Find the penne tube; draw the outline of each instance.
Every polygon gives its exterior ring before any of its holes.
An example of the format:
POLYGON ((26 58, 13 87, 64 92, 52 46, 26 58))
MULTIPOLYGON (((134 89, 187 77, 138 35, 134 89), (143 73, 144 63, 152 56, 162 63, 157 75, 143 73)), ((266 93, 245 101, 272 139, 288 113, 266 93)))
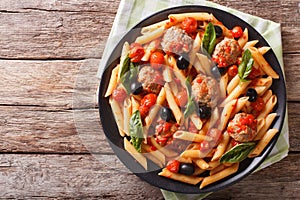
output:
POLYGON ((277 129, 269 129, 258 143, 254 149, 254 150, 247 156, 251 158, 254 157, 259 156, 261 153, 269 143, 274 136, 275 136, 278 131, 277 129))
POLYGON ((149 61, 149 59, 151 55, 159 45, 159 41, 158 40, 154 40, 152 41, 151 41, 147 47, 145 49, 145 53, 141 60, 142 61, 149 61))
POLYGON ((201 142, 205 140, 206 141, 212 141, 212 138, 208 136, 190 132, 179 130, 177 131, 173 134, 173 138, 179 139, 187 141, 197 142, 201 142))
POLYGON ((193 162, 201 169, 205 170, 209 168, 209 164, 204 160, 201 158, 197 159, 193 159, 193 162))
POLYGON ((239 45, 242 49, 248 41, 248 30, 249 29, 245 28, 243 34, 238 40, 239 45))
POLYGON ((198 59, 199 63, 200 61, 200 65, 202 69, 202 70, 199 71, 204 71, 206 75, 212 76, 211 71, 211 62, 209 58, 205 55, 198 53, 196 53, 196 55, 198 59))
POLYGON ((160 146, 156 141, 154 137, 150 137, 150 140, 152 144, 158 151, 162 152, 165 156, 170 157, 174 157, 178 155, 178 153, 168 149, 165 147, 160 146))
POLYGON ((253 47, 260 41, 258 40, 251 40, 253 41, 249 41, 243 46, 243 50, 245 50, 251 47, 253 47))
POLYGON ((141 167, 142 165, 144 169, 147 169, 147 161, 145 157, 135 149, 133 145, 128 141, 126 137, 124 137, 124 147, 126 151, 130 153, 131 156, 132 154, 132 157, 136 159, 137 162, 141 164, 141 167))
POLYGON ((208 170, 211 170, 215 168, 220 165, 220 161, 218 160, 214 161, 212 161, 208 162, 209 167, 208 170))
POLYGON ((160 37, 164 34, 165 30, 165 28, 163 27, 159 27, 161 28, 158 28, 141 36, 137 37, 135 41, 136 43, 143 44, 150 42, 153 40, 154 40, 160 37))
POLYGON ((195 60, 196 54, 199 50, 201 45, 201 41, 200 34, 199 31, 195 38, 193 42, 192 50, 191 51, 189 55, 190 60, 189 61, 190 63, 188 68, 190 72, 191 67, 192 67, 195 60))
POLYGON ((110 97, 109 102, 111 106, 112 111, 114 115, 115 120, 120 134, 123 138, 125 135, 125 134, 123 130, 124 130, 124 122, 122 110, 120 107, 120 106, 117 101, 115 101, 112 97, 111 99, 110 97))
POLYGON ((123 109, 124 123, 124 131, 127 136, 131 135, 129 133, 129 123, 132 112, 132 106, 130 98, 126 98, 124 101, 123 109))
POLYGON ((105 97, 107 97, 111 95, 113 91, 117 86, 118 81, 118 77, 120 66, 120 64, 118 64, 112 71, 110 79, 108 86, 108 87, 104 96, 105 97))
POLYGON ((195 185, 202 181, 203 179, 203 177, 191 176, 184 175, 182 174, 174 173, 165 168, 157 175, 162 176, 175 180, 186 183, 190 184, 195 185))
POLYGON ((162 21, 152 24, 148 26, 146 26, 141 29, 141 33, 144 35, 150 33, 148 32, 152 32, 157 29, 163 27, 167 26, 165 25, 169 22, 168 18, 167 20, 162 21))
POLYGON ((230 115, 229 119, 230 118, 233 118, 235 114, 241 111, 242 109, 248 102, 249 97, 239 97, 241 98, 237 99, 237 102, 235 107, 234 108, 234 109, 230 115))
POLYGON ((232 100, 237 98, 245 91, 247 87, 251 82, 252 81, 242 82, 240 80, 240 82, 234 89, 221 104, 221 107, 223 107, 232 100))
POLYGON ((261 54, 263 55, 268 52, 271 48, 267 46, 262 46, 264 47, 259 47, 258 50, 260 53, 261 54))
POLYGON ((255 138, 253 139, 256 140, 260 140, 267 131, 271 125, 277 115, 276 113, 272 113, 268 115, 267 115, 265 119, 263 119, 264 123, 262 127, 257 131, 257 134, 255 138))
POLYGON ((142 149, 144 150, 143 155, 147 157, 152 157, 148 159, 150 159, 161 167, 161 165, 165 165, 166 161, 165 156, 164 154, 157 150, 153 151, 150 146, 144 143, 142 143, 142 149), (152 158, 154 157, 155 159, 152 158))
POLYGON ((226 130, 223 134, 222 140, 218 145, 212 159, 211 160, 211 161, 215 161, 220 159, 223 154, 224 154, 229 142, 230 138, 229 134, 228 134, 226 130))
POLYGON ((240 81, 240 77, 239 79, 238 73, 236 76, 234 76, 228 84, 226 90, 228 95, 229 94, 235 89, 233 88, 236 88, 240 81))
POLYGON ((193 175, 194 176, 198 176, 202 174, 202 173, 206 171, 205 169, 200 169, 202 168, 197 167, 194 172, 193 175))
POLYGON ((208 152, 203 152, 199 150, 184 150, 186 151, 182 152, 180 156, 183 157, 198 158, 204 158, 210 153, 208 152))
POLYGON ((226 127, 232 112, 235 110, 238 100, 236 99, 234 99, 232 100, 226 104, 224 108, 223 109, 222 113, 220 117, 220 122, 218 128, 219 130, 223 131, 226 127))
POLYGON ((190 118, 192 122, 199 131, 202 127, 203 123, 199 116, 195 113, 193 113, 190 117, 190 118))
POLYGON ((119 83, 120 81, 122 68, 124 63, 124 61, 128 55, 130 50, 130 46, 128 42, 124 42, 122 49, 120 60, 120 69, 117 71, 119 71, 118 74, 117 82, 119 83))
POLYGON ((225 169, 227 167, 223 164, 219 165, 210 171, 209 175, 211 176, 225 169))
POLYGON ((233 174, 237 172, 239 165, 239 163, 236 163, 231 166, 222 170, 215 174, 204 178, 202 182, 201 181, 200 189, 201 189, 208 185, 218 181, 233 174))
POLYGON ((265 106, 263 110, 261 112, 257 117, 257 119, 264 118, 272 111, 277 102, 277 98, 276 95, 272 95, 268 101, 267 101, 265 106))
POLYGON ((272 90, 268 89, 270 90, 268 90, 263 94, 262 99, 265 101, 263 102, 267 102, 271 97, 273 95, 272 90))
POLYGON ((278 79, 279 77, 279 75, 274 71, 270 65, 265 59, 261 53, 257 50, 258 49, 254 47, 250 47, 249 49, 252 55, 254 60, 258 63, 261 69, 268 75, 275 79, 278 79))
POLYGON ((131 97, 132 110, 132 114, 133 113, 137 110, 139 109, 140 105, 138 101, 133 97, 131 97))
POLYGON ((180 157, 180 156, 175 159, 177 160, 181 163, 193 163, 193 162, 192 158, 186 157, 180 157))
POLYGON ((170 67, 168 66, 166 66, 163 71, 163 75, 164 81, 169 83, 173 82, 173 78, 170 67))
POLYGON ((228 75, 227 73, 225 74, 222 76, 221 75, 220 82, 220 95, 219 95, 221 99, 225 99, 227 95, 226 93, 226 89, 228 84, 228 75))
POLYGON ((176 103, 175 99, 172 93, 168 84, 169 83, 165 83, 165 88, 164 86, 166 93, 166 98, 170 108, 172 111, 175 117, 177 123, 180 124, 182 117, 182 113, 180 109, 176 103))

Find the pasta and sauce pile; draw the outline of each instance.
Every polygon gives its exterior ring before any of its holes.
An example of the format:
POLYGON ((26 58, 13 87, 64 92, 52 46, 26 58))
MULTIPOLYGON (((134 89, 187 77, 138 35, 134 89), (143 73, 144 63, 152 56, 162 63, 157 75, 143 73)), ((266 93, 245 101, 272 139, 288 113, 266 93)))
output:
POLYGON ((279 130, 269 128, 276 117, 276 113, 272 113, 277 102, 277 98, 270 89, 273 79, 280 78, 263 56, 271 48, 264 46, 260 46, 258 40, 248 41, 248 32, 247 27, 243 30, 238 24, 231 29, 227 28, 210 13, 200 12, 194 13, 170 14, 166 20, 141 28, 141 34, 133 43, 124 42, 119 64, 113 68, 105 97, 108 97, 120 135, 124 138, 124 147, 136 160, 142 166, 147 170, 147 158, 162 168, 159 175, 164 177, 194 185, 200 184, 200 189, 237 172, 240 162, 249 157, 258 156, 279 130))

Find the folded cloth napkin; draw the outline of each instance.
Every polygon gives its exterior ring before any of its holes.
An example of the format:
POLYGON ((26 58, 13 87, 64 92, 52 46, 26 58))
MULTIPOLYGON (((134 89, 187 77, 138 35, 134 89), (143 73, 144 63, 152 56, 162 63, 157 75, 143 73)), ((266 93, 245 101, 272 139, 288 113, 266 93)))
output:
MULTIPOLYGON (((226 11, 235 15, 242 19, 254 27, 267 41, 275 53, 282 69, 284 69, 282 53, 281 31, 280 24, 254 16, 226 7, 208 1, 200 0, 125 0, 121 0, 117 14, 102 57, 98 72, 98 77, 100 78, 105 66, 106 61, 113 48, 128 30, 141 20, 158 11, 168 8, 181 5, 200 5, 217 8, 226 11)), ((284 124, 278 140, 272 151, 267 158, 256 171, 266 167, 281 160, 288 155, 289 141, 287 114, 286 113, 284 124)), ((203 194, 181 194, 168 191, 162 189, 162 194, 166 200, 203 199, 211 193, 203 194)))

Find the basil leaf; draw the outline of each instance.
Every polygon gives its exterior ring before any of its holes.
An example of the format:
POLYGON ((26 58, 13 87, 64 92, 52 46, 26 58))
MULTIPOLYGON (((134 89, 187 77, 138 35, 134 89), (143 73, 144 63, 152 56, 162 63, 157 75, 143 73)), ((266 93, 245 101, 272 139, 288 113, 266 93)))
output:
POLYGON ((186 108, 184 112, 184 117, 185 119, 191 115, 196 109, 196 106, 193 100, 192 99, 192 91, 190 81, 190 77, 187 77, 185 83, 187 90, 188 100, 188 104, 187 102, 186 108))
POLYGON ((245 142, 247 143, 242 143, 238 145, 237 145, 228 151, 224 154, 223 155, 220 160, 220 163, 235 163, 240 162, 247 158, 247 157, 251 151, 255 148, 256 144, 255 142, 245 142))
POLYGON ((143 132, 143 127, 141 117, 139 110, 136 110, 132 115, 129 122, 129 132, 131 137, 131 141, 135 149, 139 152, 141 152, 141 145, 144 137, 143 132))
POLYGON ((210 55, 211 55, 215 47, 216 43, 216 35, 214 27, 215 26, 211 23, 209 23, 206 27, 202 41, 202 51, 204 51, 204 50, 210 55))
POLYGON ((128 94, 132 91, 130 91, 130 86, 133 80, 137 77, 139 70, 138 66, 136 66, 130 59, 128 55, 124 60, 121 70, 120 77, 121 82, 125 88, 128 94))
POLYGON ((247 79, 246 79, 251 72, 252 71, 252 67, 254 62, 254 58, 253 60, 252 55, 251 53, 247 48, 243 54, 242 58, 242 62, 240 64, 238 68, 238 74, 241 81, 247 81, 247 79))

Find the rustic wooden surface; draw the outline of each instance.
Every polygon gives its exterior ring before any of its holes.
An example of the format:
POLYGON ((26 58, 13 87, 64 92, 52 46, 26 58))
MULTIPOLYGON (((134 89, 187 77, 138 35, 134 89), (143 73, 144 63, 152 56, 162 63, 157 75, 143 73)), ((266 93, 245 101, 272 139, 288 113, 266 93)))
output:
MULTIPOLYGON (((30 0, 22 1, 0 0, 0 121, 0 198, 37 199, 51 198, 62 199, 68 198, 75 199, 163 199, 159 189, 149 185, 122 168, 106 141, 102 132, 97 109, 96 94, 98 80, 95 76, 120 0, 30 0)), ((300 35, 300 19, 299 15, 300 5, 299 0, 246 0, 242 2, 231 0, 224 1, 216 0, 214 2, 281 23, 288 103, 290 138, 290 155, 282 161, 251 175, 235 185, 211 195, 208 199, 300 199, 300 153, 300 35)))

